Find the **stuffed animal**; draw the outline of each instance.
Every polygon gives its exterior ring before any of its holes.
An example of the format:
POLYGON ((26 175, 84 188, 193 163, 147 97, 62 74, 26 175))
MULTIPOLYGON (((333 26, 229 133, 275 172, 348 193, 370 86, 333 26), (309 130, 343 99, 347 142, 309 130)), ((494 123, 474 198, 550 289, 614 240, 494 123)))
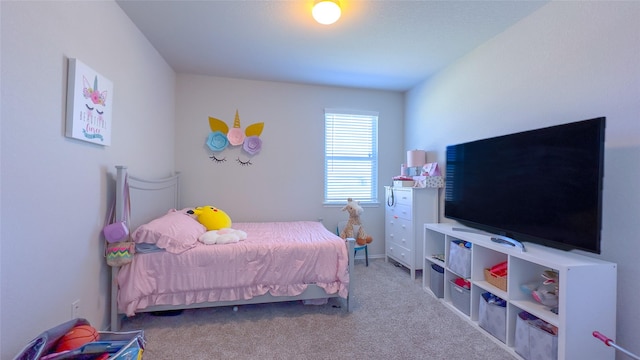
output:
POLYGON ((201 235, 198 239, 201 242, 208 245, 215 244, 219 244, 236 243, 240 241, 244 240, 248 237, 245 231, 228 228, 224 228, 224 229, 208 231, 201 235))
POLYGON ((204 225, 207 231, 218 230, 225 228, 229 228, 232 226, 232 222, 229 216, 225 212, 220 209, 216 208, 212 206, 204 206, 200 207, 197 207, 193 210, 186 211, 187 213, 195 215, 197 220, 203 225, 204 225))
POLYGON ((340 234, 340 237, 344 239, 349 238, 355 238, 357 245, 363 245, 368 244, 372 242, 372 237, 365 232, 361 222, 360 217, 364 210, 357 201, 353 201, 352 198, 348 198, 347 203, 341 210, 349 212, 349 218, 347 223, 345 227, 340 234), (360 226, 354 237, 354 225, 360 226))

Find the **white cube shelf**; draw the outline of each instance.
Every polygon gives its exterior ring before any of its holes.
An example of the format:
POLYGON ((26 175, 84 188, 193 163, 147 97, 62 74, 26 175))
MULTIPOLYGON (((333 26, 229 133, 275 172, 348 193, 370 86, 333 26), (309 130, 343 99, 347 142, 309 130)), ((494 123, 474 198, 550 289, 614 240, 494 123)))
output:
MULTIPOLYGON (((612 360, 616 357, 614 351, 592 337, 593 330, 615 338, 616 329, 617 264, 569 251, 565 251, 525 242, 526 251, 492 242, 489 235, 476 232, 456 224, 424 224, 423 265, 424 269, 436 264, 444 268, 444 296, 441 300, 460 315, 478 325, 481 295, 486 290, 507 301, 505 326, 506 336, 503 346, 519 358, 514 349, 517 315, 523 310, 549 323, 558 327, 557 350, 559 360, 589 359, 612 360), (452 305, 452 294, 445 284, 459 276, 450 267, 451 242, 457 240, 471 242, 470 315, 460 312, 452 305), (521 290, 521 285, 541 279, 542 272, 551 269, 559 273, 559 302, 557 314, 545 306, 532 299, 530 295, 521 290), (508 261, 507 290, 501 290, 485 280, 484 269, 504 261, 508 261)), ((423 288, 432 294, 430 277, 423 276, 423 288)))

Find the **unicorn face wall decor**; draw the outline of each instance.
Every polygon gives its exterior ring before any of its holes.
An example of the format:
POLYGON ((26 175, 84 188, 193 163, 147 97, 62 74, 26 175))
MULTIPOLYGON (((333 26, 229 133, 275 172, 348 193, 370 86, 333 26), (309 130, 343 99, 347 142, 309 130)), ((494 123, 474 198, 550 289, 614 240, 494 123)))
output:
POLYGON ((264 123, 262 122, 251 124, 243 131, 241 130, 240 121, 238 110, 236 112, 233 127, 230 129, 224 121, 213 117, 209 117, 210 132, 206 141, 206 145, 213 154, 209 156, 212 161, 219 164, 226 162, 227 158, 222 152, 230 148, 241 147, 243 154, 248 157, 242 160, 239 155, 235 160, 238 164, 245 166, 252 165, 251 158, 259 153, 262 148, 262 141, 260 137, 264 127, 264 123))
POLYGON ((66 125, 65 136, 89 142, 107 146, 111 144, 111 133, 113 85, 110 81, 76 59, 69 59, 66 125))

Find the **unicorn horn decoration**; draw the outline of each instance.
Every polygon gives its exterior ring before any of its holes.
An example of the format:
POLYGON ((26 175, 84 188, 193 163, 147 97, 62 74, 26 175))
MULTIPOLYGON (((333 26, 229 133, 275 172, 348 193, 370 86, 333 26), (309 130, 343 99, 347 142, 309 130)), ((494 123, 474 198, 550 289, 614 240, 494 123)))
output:
POLYGON ((228 140, 231 145, 235 146, 243 144, 245 137, 245 133, 241 130, 240 125, 240 118, 237 109, 236 112, 233 127, 228 131, 227 136, 228 140))
POLYGON ((240 128, 240 120, 238 112, 238 110, 236 110, 235 119, 234 118, 234 123, 233 127, 236 128, 240 128))

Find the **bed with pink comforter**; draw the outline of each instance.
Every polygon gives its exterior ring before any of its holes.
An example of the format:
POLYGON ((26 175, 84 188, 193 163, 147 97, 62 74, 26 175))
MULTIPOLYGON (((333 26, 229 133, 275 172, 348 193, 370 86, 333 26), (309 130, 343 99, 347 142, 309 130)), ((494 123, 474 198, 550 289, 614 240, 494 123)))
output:
POLYGON ((129 219, 132 239, 140 250, 135 255, 132 263, 119 267, 111 267, 111 331, 118 331, 122 317, 142 312, 303 300, 311 300, 333 298, 345 298, 346 311, 350 311, 350 300, 349 284, 353 274, 354 239, 346 241, 327 229, 321 222, 309 221, 246 223, 233 222, 232 228, 246 232, 247 238, 239 242, 223 244, 206 244, 198 240, 207 230, 187 212, 189 208, 179 210, 179 173, 166 178, 145 180, 127 175, 127 166, 116 166, 116 219, 129 219))
POLYGON ((118 300, 118 311, 130 316, 151 306, 166 305, 187 305, 210 302, 246 300, 269 293, 274 296, 298 296, 312 283, 325 290, 326 294, 335 294, 346 299, 348 292, 349 277, 348 266, 348 255, 344 240, 329 231, 319 222, 299 221, 295 222, 235 223, 232 228, 247 232, 247 239, 236 243, 206 245, 197 241, 192 248, 177 254, 166 251, 135 255, 135 261, 121 268, 116 279, 119 285, 118 300))

